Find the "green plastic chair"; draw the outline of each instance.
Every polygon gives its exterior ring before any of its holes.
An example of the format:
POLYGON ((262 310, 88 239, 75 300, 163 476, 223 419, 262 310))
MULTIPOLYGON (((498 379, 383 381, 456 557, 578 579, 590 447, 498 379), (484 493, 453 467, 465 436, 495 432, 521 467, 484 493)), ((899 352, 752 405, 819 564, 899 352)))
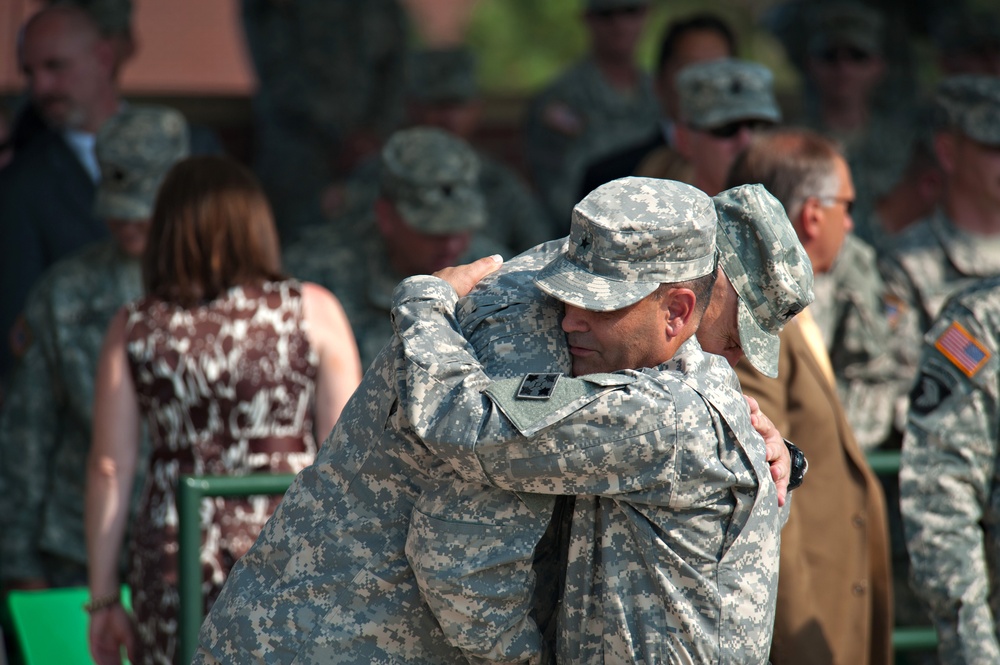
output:
MULTIPOLYGON (((81 606, 90 600, 87 587, 72 587, 30 591, 11 591, 7 598, 8 611, 13 633, 8 638, 20 651, 23 665, 93 665, 88 646, 88 616, 81 606)), ((129 588, 122 586, 122 601, 126 608, 130 607, 129 588)))

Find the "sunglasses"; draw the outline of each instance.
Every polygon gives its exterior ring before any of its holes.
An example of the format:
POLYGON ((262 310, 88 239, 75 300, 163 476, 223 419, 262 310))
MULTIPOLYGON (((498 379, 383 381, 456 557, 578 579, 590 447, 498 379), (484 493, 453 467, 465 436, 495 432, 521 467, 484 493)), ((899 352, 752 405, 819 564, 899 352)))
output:
POLYGON ((644 7, 638 6, 634 6, 630 7, 623 7, 619 8, 590 11, 589 15, 594 18, 601 20, 608 20, 620 16, 633 16, 639 14, 644 11, 644 7))
POLYGON ((715 138, 722 139, 727 139, 732 138, 738 134, 744 128, 752 132, 766 129, 774 125, 773 123, 762 120, 739 120, 717 127, 705 130, 704 131, 715 138))
POLYGON ((823 206, 830 207, 836 204, 843 204, 847 215, 852 215, 854 207, 855 200, 850 198, 834 196, 828 197, 817 197, 823 206))
POLYGON ((862 63, 866 63, 872 59, 872 54, 862 49, 854 47, 838 47, 825 50, 818 55, 819 60, 829 64, 833 64, 839 62, 862 63))

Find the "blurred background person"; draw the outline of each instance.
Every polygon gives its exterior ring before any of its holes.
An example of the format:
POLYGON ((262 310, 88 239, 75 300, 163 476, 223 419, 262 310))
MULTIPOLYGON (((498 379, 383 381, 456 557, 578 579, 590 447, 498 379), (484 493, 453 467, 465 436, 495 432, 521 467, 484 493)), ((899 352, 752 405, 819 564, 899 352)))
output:
MULTIPOLYGON (((944 186, 941 204, 931 215, 908 228, 895 239, 892 251, 883 256, 880 263, 886 286, 886 308, 892 335, 893 352, 907 386, 913 380, 923 337, 948 297, 975 281, 1000 273, 1000 78, 980 75, 963 75, 946 79, 939 84, 934 99, 934 149, 944 175, 944 186)), ((907 409, 905 394, 896 406, 900 430, 907 409)))
MULTIPOLYGON (((863 663, 892 664, 892 594, 886 504, 880 485, 859 448, 838 397, 835 377, 820 334, 808 307, 781 331, 777 378, 769 378, 744 359, 736 367, 743 391, 756 399, 785 437, 799 444, 810 464, 807 479, 797 493, 782 531, 778 599, 770 662, 776 665, 787 663, 863 663)), ((847 163, 831 142, 812 132, 799 130, 776 130, 756 137, 732 167, 730 186, 759 182, 781 201, 817 275, 829 271, 852 224, 849 208, 856 195, 847 163)), ((733 259, 722 252, 721 264, 724 272, 733 259)), ((740 325, 755 325, 750 317, 741 312, 740 325)), ((767 288, 748 283, 743 288, 767 288)))
POLYGON ((444 268, 495 254, 510 257, 511 251, 485 235, 481 229, 490 222, 479 183, 479 164, 475 152, 462 140, 440 129, 416 127, 395 132, 382 150, 378 174, 378 197, 351 220, 311 229, 285 253, 284 262, 288 270, 298 278, 314 282, 332 291, 343 305, 359 348, 363 367, 367 367, 393 335, 390 314, 393 289, 404 277, 431 273, 444 268))
POLYGON ((902 512, 911 564, 913 587, 929 609, 939 639, 937 651, 940 665, 1000 662, 1000 603, 995 572, 1000 564, 1000 535, 997 531, 999 498, 996 474, 1000 458, 1000 400, 997 355, 1000 351, 1000 275, 979 281, 957 293, 947 302, 924 339, 917 379, 911 397, 899 475, 902 512))
POLYGON ((736 157, 745 149, 755 132, 773 126, 781 121, 782 115, 773 91, 773 75, 765 66, 742 59, 721 59, 691 64, 679 73, 677 79, 680 113, 680 120, 675 127, 676 150, 669 147, 662 148, 647 156, 637 169, 637 175, 680 180, 698 187, 710 195, 714 195, 725 189, 729 171, 736 157))
POLYGON ((937 50, 937 64, 942 75, 946 77, 964 74, 972 74, 1000 76, 1000 14, 995 8, 988 10, 981 8, 977 10, 965 7, 947 16, 940 23, 932 28, 932 38, 937 50))
POLYGON ((530 178, 550 216, 557 238, 568 233, 571 211, 577 202, 585 166, 596 158, 646 138, 656 129, 659 114, 650 76, 636 62, 636 49, 645 27, 650 0, 585 0, 582 18, 586 27, 589 43, 589 53, 562 74, 529 101, 524 123, 524 157, 530 178))
MULTIPOLYGON (((107 225, 93 214, 94 197, 100 174, 94 151, 95 132, 118 111, 121 103, 114 77, 116 53, 89 15, 78 6, 63 4, 40 10, 23 26, 17 59, 28 81, 28 97, 45 124, 26 145, 17 148, 12 162, 0 172, 0 339, 6 341, 30 288, 50 265, 85 245, 108 238, 107 225)), ((0 378, 6 375, 14 358, 23 352, 24 335, 15 331, 10 344, 0 344, 0 378)))
POLYGON ((680 117, 676 78, 678 73, 689 64, 710 60, 737 57, 737 39, 731 27, 720 17, 711 13, 698 13, 674 20, 666 26, 657 57, 653 83, 660 111, 660 124, 652 134, 642 140, 589 163, 586 169, 579 194, 581 198, 600 185, 615 179, 635 174, 636 167, 650 154, 665 147, 675 147, 675 127, 680 117))
POLYGON ((83 531, 84 470, 90 446, 95 375, 104 334, 117 309, 142 294, 140 262, 149 230, 149 220, 158 186, 174 163, 188 155, 187 123, 178 112, 165 108, 132 106, 106 121, 96 137, 95 152, 102 171, 115 175, 103 179, 97 191, 94 214, 108 225, 112 239, 93 245, 53 265, 28 294, 25 315, 28 346, 12 374, 8 404, 0 415, 0 571, 5 590, 86 585, 86 550, 83 531))
POLYGON ((360 3, 353 0, 241 0, 243 29, 258 84, 253 100, 255 139, 253 165, 271 202, 282 242, 295 240, 302 228, 321 219, 321 194, 330 183, 344 178, 363 157, 377 152, 384 140, 402 122, 405 62, 408 45, 408 16, 397 0, 370 0, 360 3))
MULTIPOLYGON (((143 264, 144 297, 119 310, 108 329, 97 373, 92 447, 87 467, 86 523, 91 620, 91 651, 98 664, 119 662, 119 646, 130 644, 133 663, 173 662, 177 627, 177 522, 175 488, 180 474, 244 474, 256 472, 296 472, 313 461, 317 438, 326 437, 360 379, 360 365, 348 322, 336 299, 323 288, 281 276, 277 236, 267 202, 257 181, 246 169, 226 157, 199 157, 182 161, 170 171, 158 194, 143 264), (129 573, 135 628, 118 601, 117 553, 122 544, 136 465, 141 418, 147 422, 152 448, 146 483, 132 533, 129 573)), ((202 559, 205 606, 210 607, 233 563, 249 548, 281 497, 207 498, 202 506, 202 559)))
POLYGON ((885 232, 872 217, 877 200, 889 192, 902 176, 909 161, 913 142, 917 138, 914 95, 891 95, 887 93, 893 79, 887 56, 887 27, 885 14, 876 8, 855 2, 815 3, 808 12, 805 23, 807 52, 805 58, 806 92, 804 124, 842 144, 857 185, 857 198, 854 214, 857 237, 880 249, 887 241, 885 232))
MULTIPOLYGON (((474 149, 480 165, 478 185, 486 205, 487 221, 481 232, 516 253, 556 237, 547 213, 521 176, 510 167, 483 150, 473 146, 484 109, 484 102, 476 80, 475 55, 465 46, 443 49, 424 49, 412 52, 408 60, 406 99, 406 125, 414 127, 435 127, 446 131, 468 143, 474 149)), ((332 190, 334 210, 325 209, 327 216, 349 215, 371 205, 378 198, 380 155, 372 155, 361 164, 340 187, 332 190)))

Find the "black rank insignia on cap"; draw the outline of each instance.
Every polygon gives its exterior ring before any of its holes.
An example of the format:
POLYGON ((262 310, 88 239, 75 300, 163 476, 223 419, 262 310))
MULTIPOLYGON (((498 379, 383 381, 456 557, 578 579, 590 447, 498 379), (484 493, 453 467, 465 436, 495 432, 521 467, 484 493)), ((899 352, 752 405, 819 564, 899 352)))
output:
POLYGON ((524 376, 516 395, 516 399, 523 399, 546 400, 551 397, 555 389, 557 383, 562 374, 560 373, 531 373, 524 376))

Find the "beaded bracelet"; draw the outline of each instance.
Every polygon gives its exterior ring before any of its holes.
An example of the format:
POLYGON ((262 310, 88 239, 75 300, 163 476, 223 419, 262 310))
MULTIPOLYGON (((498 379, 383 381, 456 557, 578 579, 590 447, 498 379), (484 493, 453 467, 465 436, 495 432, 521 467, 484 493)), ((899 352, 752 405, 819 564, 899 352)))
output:
POLYGON ((82 606, 89 615, 100 610, 120 603, 121 597, 120 592, 111 594, 94 599, 82 606))

